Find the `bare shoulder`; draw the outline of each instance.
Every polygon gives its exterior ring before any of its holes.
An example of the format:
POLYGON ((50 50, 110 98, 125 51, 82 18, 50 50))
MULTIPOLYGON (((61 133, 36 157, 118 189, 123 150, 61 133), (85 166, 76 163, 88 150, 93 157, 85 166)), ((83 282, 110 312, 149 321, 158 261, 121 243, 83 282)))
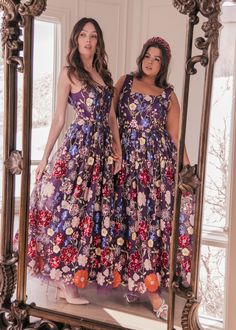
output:
POLYGON ((68 69, 67 67, 63 67, 60 72, 58 82, 58 87, 60 90, 64 90, 67 95, 71 89, 71 82, 68 76, 68 69))
POLYGON ((67 80, 67 82, 71 81, 69 79, 68 73, 68 69, 65 65, 61 70, 60 72, 59 79, 63 79, 66 83, 67 80))
POLYGON ((175 111, 179 111, 180 109, 180 107, 178 99, 176 94, 173 90, 170 95, 169 102, 168 110, 169 114, 171 111, 171 113, 175 111))
POLYGON ((179 103, 176 93, 173 91, 172 90, 170 97, 171 102, 175 104, 179 104, 179 103))
POLYGON ((122 75, 118 80, 115 85, 116 88, 121 88, 122 87, 126 77, 126 75, 122 75))

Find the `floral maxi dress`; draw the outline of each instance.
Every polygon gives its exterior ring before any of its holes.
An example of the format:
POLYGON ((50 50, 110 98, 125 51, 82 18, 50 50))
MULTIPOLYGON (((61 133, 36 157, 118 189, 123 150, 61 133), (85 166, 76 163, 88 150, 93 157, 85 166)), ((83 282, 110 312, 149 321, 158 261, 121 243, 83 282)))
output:
MULTIPOLYGON (((120 250, 119 258, 117 257, 116 268, 124 284, 128 284, 128 291, 142 293, 147 291, 154 292, 160 287, 168 288, 169 270, 169 259, 171 228, 171 224, 173 216, 175 178, 177 153, 176 148, 166 128, 166 124, 169 102, 173 87, 167 87, 160 96, 146 95, 132 91, 133 75, 127 75, 119 97, 118 110, 123 158, 123 167, 117 176, 115 189, 116 193, 115 199, 116 243, 120 250)), ((180 218, 178 260, 177 273, 182 279, 184 285, 188 286, 190 275, 190 264, 192 249, 193 219, 193 197, 189 194, 183 194, 180 218)))
POLYGON ((110 248, 111 215, 114 209, 113 200, 113 160, 111 146, 111 133, 108 124, 108 117, 111 104, 112 94, 108 87, 97 86, 93 89, 83 88, 78 92, 69 94, 69 102, 73 107, 76 113, 75 119, 67 131, 63 143, 47 166, 41 181, 35 184, 30 200, 28 249, 29 267, 32 274, 36 276, 52 280, 61 280, 68 284, 74 283, 79 287, 84 288, 88 281, 96 281, 99 285, 110 284, 113 278, 113 254, 110 248))

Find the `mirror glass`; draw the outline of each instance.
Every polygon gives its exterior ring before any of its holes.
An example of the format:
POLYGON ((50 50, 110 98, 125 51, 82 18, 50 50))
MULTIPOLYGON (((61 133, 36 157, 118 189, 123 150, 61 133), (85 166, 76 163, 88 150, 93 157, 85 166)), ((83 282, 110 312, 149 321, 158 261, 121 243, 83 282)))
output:
MULTIPOLYGON (((35 22, 34 47, 34 72, 32 150, 32 168, 31 175, 32 189, 35 176, 34 172, 42 156, 54 110, 56 94, 56 81, 61 67, 65 62, 69 35, 74 23, 68 19, 72 16, 74 22, 82 15, 96 18, 102 27, 109 61, 109 66, 115 82, 123 73, 128 73, 136 67, 136 59, 146 39, 155 35, 159 35, 167 39, 171 44, 173 56, 171 62, 169 79, 173 84, 180 100, 182 96, 183 68, 180 73, 179 67, 184 68, 184 45, 185 41, 182 36, 185 35, 186 17, 174 9, 171 1, 163 6, 163 1, 157 1, 154 6, 152 1, 135 3, 130 1, 122 2, 112 1, 112 5, 101 1, 70 1, 65 9, 60 3, 53 1, 48 1, 47 11, 35 22), (172 31, 178 31, 173 34, 166 31, 164 19, 167 15, 172 19, 172 31), (135 21, 141 16, 142 21, 141 36, 135 21), (159 18, 159 22, 155 19, 156 14, 159 18), (120 19, 120 13, 124 14, 120 19), (75 15, 76 11, 80 15, 75 15)), ((80 291, 81 295, 91 302, 87 305, 77 305, 69 304, 63 299, 56 300, 56 289, 45 281, 33 278, 29 274, 27 280, 27 289, 28 303, 33 301, 39 306, 74 315, 81 316, 133 329, 166 329, 166 323, 156 318, 152 310, 147 294, 143 294, 139 303, 129 304, 123 299, 127 288, 122 286, 116 289, 101 289, 92 284, 80 291)), ((180 329, 180 319, 184 301, 177 297, 176 310, 176 329, 180 329)), ((67 128, 73 119, 72 108, 68 106, 66 127, 59 140, 55 150, 59 147, 67 128)), ((60 280, 60 271, 55 267, 53 274, 54 280, 60 280)), ((163 291, 163 297, 168 301, 168 294, 163 291)))
MULTIPOLYGON (((172 51, 172 57, 169 80, 175 87, 175 91, 181 104, 183 77, 184 77, 186 17, 173 8, 172 1, 144 1, 108 1, 110 2, 85 0, 77 1, 73 0, 67 1, 67 6, 61 1, 48 0, 47 11, 35 22, 34 44, 33 97, 33 111, 31 184, 32 191, 35 179, 35 170, 41 158, 47 138, 55 106, 56 90, 56 82, 60 68, 65 64, 65 58, 70 31, 79 17, 86 16, 96 18, 100 24, 104 33, 104 37, 109 60, 109 66, 115 82, 122 74, 135 70, 135 63, 144 42, 150 37, 157 35, 161 36, 169 41, 172 51), (170 28, 166 29, 166 17, 169 17, 170 28)), ((166 329, 166 323, 157 319, 152 310, 147 294, 143 295, 138 303, 128 304, 123 297, 127 289, 121 286, 116 289, 109 290, 99 289, 91 284, 85 289, 80 291, 81 295, 91 303, 87 305, 68 304, 65 299, 56 299, 56 290, 48 281, 32 278, 29 273, 27 280, 27 303, 35 302, 38 306, 77 316, 81 316, 132 329, 166 329)), ((196 161, 191 155, 196 155, 192 146, 198 145, 198 136, 191 134, 191 129, 187 128, 187 146, 192 162, 196 161)), ((183 307, 185 301, 177 296, 175 330, 180 329, 181 315, 183 307)), ((73 118, 72 108, 68 106, 68 115, 66 121, 66 126, 55 149, 59 147, 65 132, 73 118)), ((60 271, 55 266, 52 277, 56 280, 60 280, 60 271)), ((168 300, 167 293, 163 292, 163 297, 168 300)), ((69 254, 64 257, 70 258, 69 254)))

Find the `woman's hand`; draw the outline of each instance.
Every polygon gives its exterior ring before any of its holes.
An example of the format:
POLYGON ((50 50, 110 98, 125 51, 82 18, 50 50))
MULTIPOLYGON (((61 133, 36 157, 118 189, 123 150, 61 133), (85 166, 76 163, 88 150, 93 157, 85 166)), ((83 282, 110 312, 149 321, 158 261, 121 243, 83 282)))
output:
POLYGON ((113 141, 112 146, 113 156, 114 162, 115 160, 115 165, 114 174, 116 174, 121 170, 122 160, 122 152, 118 145, 113 141))
POLYGON ((43 159, 42 159, 37 168, 35 173, 36 181, 40 181, 41 178, 47 164, 47 161, 43 159))
POLYGON ((122 152, 120 148, 118 147, 114 140, 112 143, 112 145, 113 157, 115 161, 121 160, 122 156, 122 152))
POLYGON ((118 173, 121 169, 122 164, 122 160, 121 159, 116 161, 115 162, 114 175, 118 173))

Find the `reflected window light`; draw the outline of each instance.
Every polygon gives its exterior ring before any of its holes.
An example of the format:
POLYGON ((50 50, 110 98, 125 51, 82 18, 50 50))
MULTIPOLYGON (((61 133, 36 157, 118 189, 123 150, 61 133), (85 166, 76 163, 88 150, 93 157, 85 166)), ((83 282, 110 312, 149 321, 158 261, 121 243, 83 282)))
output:
POLYGON ((236 77, 235 71, 236 55, 236 14, 232 22, 232 10, 236 11, 236 2, 226 1, 223 3, 221 19, 223 26, 220 32, 219 47, 219 57, 215 65, 211 109, 210 123, 206 172, 203 223, 202 245, 201 254, 201 266, 199 284, 199 294, 201 298, 201 304, 199 310, 199 314, 201 322, 205 329, 224 329, 225 319, 226 294, 225 285, 227 280, 226 265, 226 261, 228 254, 228 229, 229 223, 228 214, 229 188, 230 184, 229 180, 231 147, 231 142, 233 129, 232 124, 232 117, 234 93, 234 89, 236 77), (228 6, 234 6, 229 10, 228 6))

